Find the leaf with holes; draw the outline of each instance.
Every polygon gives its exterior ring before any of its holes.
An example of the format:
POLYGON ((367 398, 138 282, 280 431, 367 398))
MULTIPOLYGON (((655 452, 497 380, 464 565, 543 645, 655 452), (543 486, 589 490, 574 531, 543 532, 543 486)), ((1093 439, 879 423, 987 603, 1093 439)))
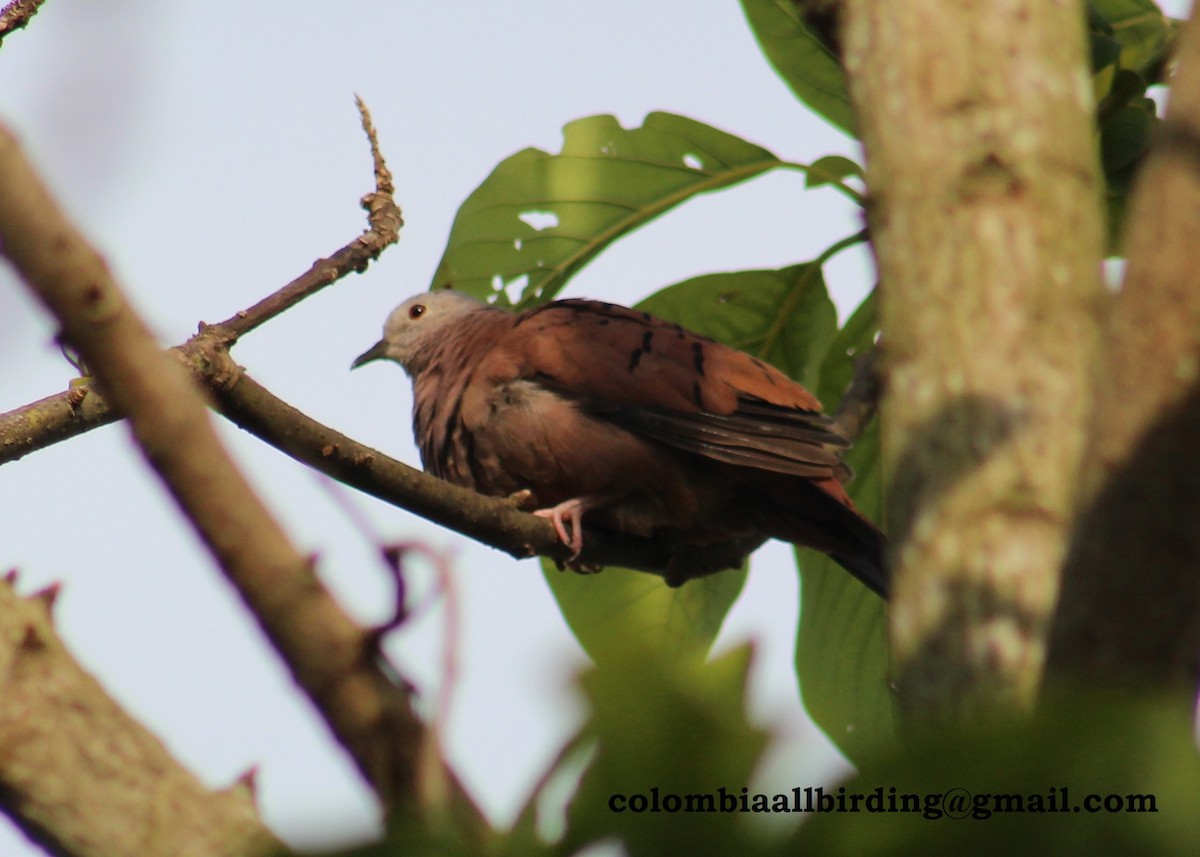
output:
POLYGON ((567 124, 561 153, 555 155, 536 149, 525 149, 502 162, 459 208, 444 255, 434 275, 431 288, 453 288, 504 303, 532 302, 551 299, 574 274, 617 239, 698 194, 723 188, 787 164, 765 149, 686 117, 665 113, 651 113, 640 128, 624 129, 613 116, 594 116, 567 124))

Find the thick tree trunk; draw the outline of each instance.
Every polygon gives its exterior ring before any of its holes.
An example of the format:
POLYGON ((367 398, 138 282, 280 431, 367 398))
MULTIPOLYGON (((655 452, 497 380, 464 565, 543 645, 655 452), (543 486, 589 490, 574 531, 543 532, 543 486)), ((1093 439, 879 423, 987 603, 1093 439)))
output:
POLYGON ((888 525, 896 546, 891 634, 902 712, 910 718, 950 722, 996 717, 1031 706, 1040 681, 1050 614, 1077 500, 1099 318, 1105 299, 1099 269, 1102 247, 1100 188, 1080 3, 1038 0, 974 3, 946 0, 847 0, 843 34, 846 61, 868 159, 869 217, 880 270, 886 380, 884 450, 889 482, 888 525))
POLYGON ((1107 327, 1085 485, 1090 504, 1080 520, 1064 576, 1063 597, 1055 623, 1051 661, 1056 676, 1113 686, 1169 688, 1189 717, 1194 705, 1200 647, 1200 273, 1195 250, 1200 230, 1200 30, 1193 21, 1182 33, 1168 113, 1130 202, 1126 240, 1128 270, 1107 327))

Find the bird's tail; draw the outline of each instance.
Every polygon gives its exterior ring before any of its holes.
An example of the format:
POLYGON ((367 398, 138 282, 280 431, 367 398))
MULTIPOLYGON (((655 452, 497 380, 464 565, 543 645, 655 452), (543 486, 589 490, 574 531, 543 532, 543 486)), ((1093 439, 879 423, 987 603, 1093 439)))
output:
POLYGON ((885 563, 886 537, 876 526, 856 510, 838 483, 790 479, 785 492, 774 493, 776 500, 770 504, 770 520, 763 522, 772 536, 824 552, 866 586, 885 600, 888 596, 890 587, 885 563))
POLYGON ((884 600, 888 600, 890 589, 890 581, 884 561, 885 537, 877 530, 873 530, 877 542, 877 546, 855 553, 829 553, 831 558, 884 600))

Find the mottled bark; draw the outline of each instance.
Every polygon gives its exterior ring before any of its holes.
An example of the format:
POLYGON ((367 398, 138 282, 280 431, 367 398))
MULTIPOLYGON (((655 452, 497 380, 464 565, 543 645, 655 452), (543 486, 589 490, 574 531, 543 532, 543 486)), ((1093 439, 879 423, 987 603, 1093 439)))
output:
POLYGON ((160 740, 127 714, 71 656, 54 630, 51 614, 55 593, 52 589, 24 599, 15 595, 12 576, 0 582, 0 806, 25 833, 52 853, 84 857, 215 857, 269 855, 282 847, 259 818, 249 778, 221 791, 212 791, 172 758, 160 740))
POLYGON ((886 387, 883 441, 889 488, 888 527, 895 544, 891 636, 901 708, 908 717, 953 723, 1030 708, 1038 686, 1060 569, 1076 507, 1099 317, 1105 296, 1099 276, 1102 235, 1098 171, 1080 3, 1022 0, 994 3, 848 0, 844 12, 843 49, 868 158, 869 219, 880 270, 886 387))

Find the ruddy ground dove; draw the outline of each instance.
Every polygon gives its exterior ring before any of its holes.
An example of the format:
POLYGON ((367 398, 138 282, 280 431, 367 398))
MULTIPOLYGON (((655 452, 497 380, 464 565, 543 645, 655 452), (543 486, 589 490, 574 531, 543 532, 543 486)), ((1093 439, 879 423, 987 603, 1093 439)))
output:
POLYGON ((673 548, 666 578, 672 584, 739 564, 747 553, 772 537, 825 552, 872 590, 886 598, 888 582, 883 563, 884 537, 851 503, 841 484, 849 475, 839 456, 846 444, 813 395, 779 371, 752 356, 645 313, 593 300, 560 300, 515 315, 454 290, 419 294, 400 305, 387 319, 382 340, 354 361, 353 368, 381 358, 398 362, 409 372, 414 384, 414 430, 426 471, 488 495, 507 496, 527 489, 564 542, 578 554, 583 544, 582 521, 586 513, 588 527, 662 540, 673 548))

